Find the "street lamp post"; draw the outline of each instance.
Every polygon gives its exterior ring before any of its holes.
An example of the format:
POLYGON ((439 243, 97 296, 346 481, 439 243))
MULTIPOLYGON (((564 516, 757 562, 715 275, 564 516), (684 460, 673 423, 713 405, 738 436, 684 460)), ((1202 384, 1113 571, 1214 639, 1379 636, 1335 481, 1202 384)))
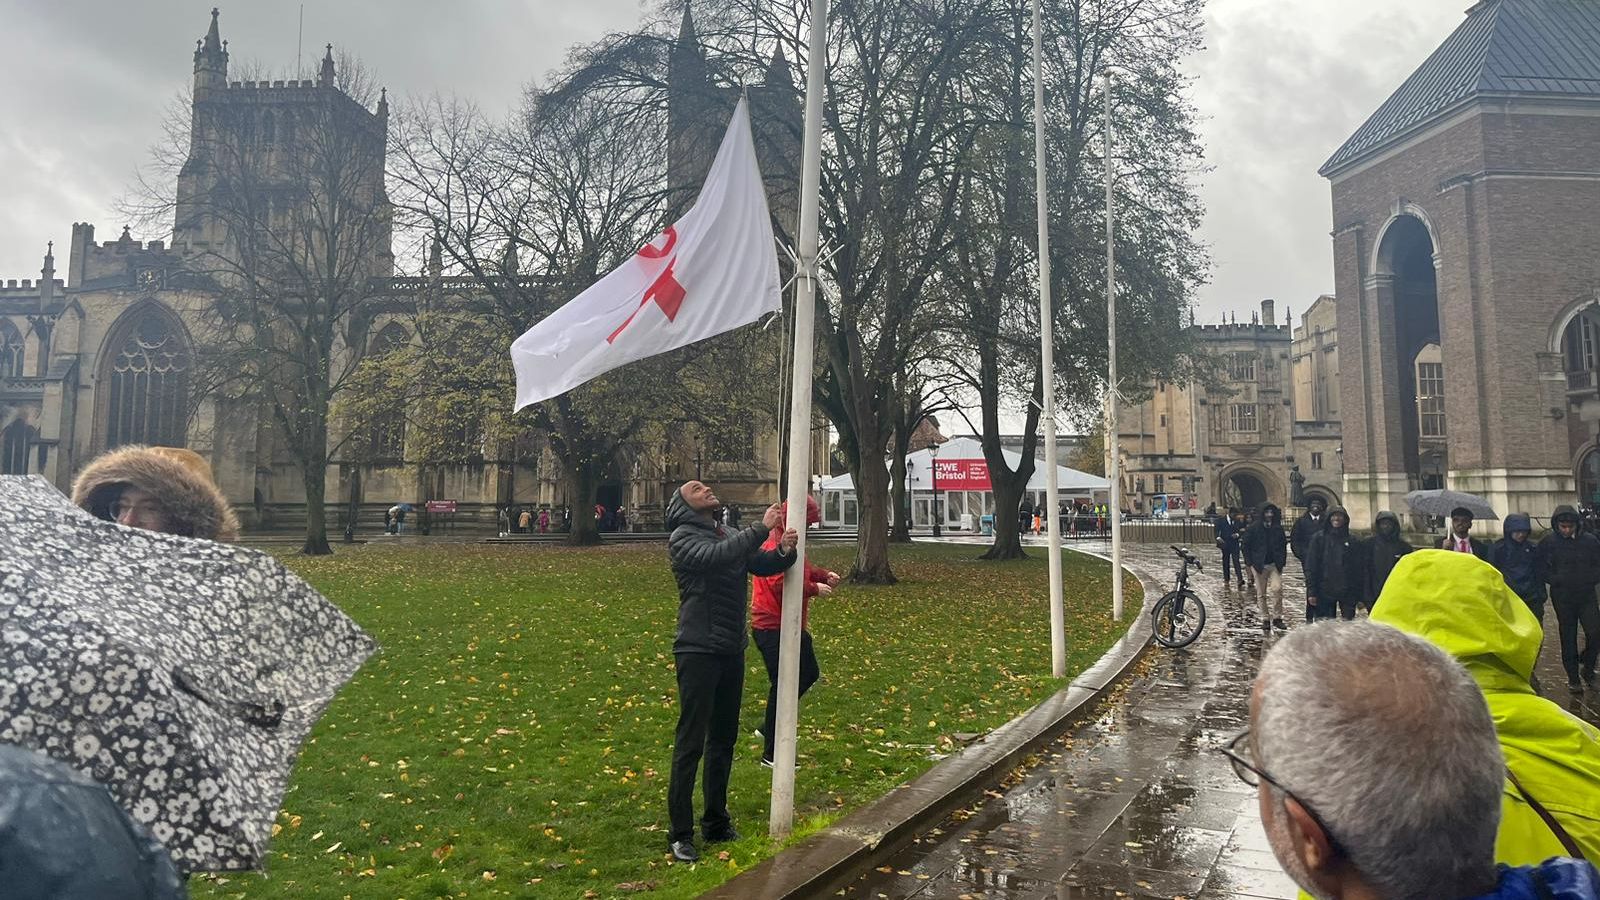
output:
POLYGON ((937 473, 937 458, 941 447, 936 443, 929 446, 932 490, 933 496, 932 508, 933 516, 933 536, 937 538, 942 536, 941 523, 943 518, 938 488, 937 473))

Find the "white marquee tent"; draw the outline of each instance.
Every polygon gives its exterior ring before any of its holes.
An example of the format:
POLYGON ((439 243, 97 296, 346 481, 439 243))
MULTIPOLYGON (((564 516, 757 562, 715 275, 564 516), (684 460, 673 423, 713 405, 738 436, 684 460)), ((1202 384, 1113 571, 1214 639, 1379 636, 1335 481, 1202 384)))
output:
MULTIPOLYGON (((953 438, 940 445, 937 461, 938 495, 943 498, 944 528, 976 527, 980 517, 994 512, 994 500, 986 461, 979 441, 972 438, 953 438)), ((932 524, 934 491, 933 455, 926 448, 906 456, 908 485, 912 500, 912 523, 914 527, 926 527, 932 524)), ((859 509, 852 477, 846 474, 822 480, 819 491, 824 527, 856 527, 859 523, 859 509)), ((1109 479, 1058 465, 1058 482, 1061 500, 1106 502, 1110 488, 1109 479)), ((1040 460, 1027 485, 1025 496, 1031 505, 1042 504, 1046 490, 1046 473, 1040 460)), ((1014 470, 1021 460, 1020 453, 1002 451, 1008 466, 1014 470)))

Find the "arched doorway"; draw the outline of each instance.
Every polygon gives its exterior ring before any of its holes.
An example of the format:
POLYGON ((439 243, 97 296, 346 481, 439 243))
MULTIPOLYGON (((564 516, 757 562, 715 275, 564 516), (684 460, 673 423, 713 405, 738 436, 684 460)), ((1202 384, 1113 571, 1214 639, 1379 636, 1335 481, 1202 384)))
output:
POLYGON ((1240 470, 1230 475, 1224 480, 1223 501, 1225 507, 1249 510, 1256 509, 1268 501, 1269 495, 1266 487, 1262 480, 1255 474, 1246 470, 1240 470))
POLYGON ((1396 355, 1390 375, 1398 387, 1402 459, 1409 480, 1418 487, 1442 487, 1447 463, 1444 405, 1445 363, 1440 347, 1440 335, 1434 243, 1427 224, 1415 214, 1397 216, 1386 229, 1378 250, 1378 273, 1392 279, 1396 355))
POLYGON ((0 475, 28 475, 28 453, 37 432, 23 419, 18 417, 0 432, 0 475))

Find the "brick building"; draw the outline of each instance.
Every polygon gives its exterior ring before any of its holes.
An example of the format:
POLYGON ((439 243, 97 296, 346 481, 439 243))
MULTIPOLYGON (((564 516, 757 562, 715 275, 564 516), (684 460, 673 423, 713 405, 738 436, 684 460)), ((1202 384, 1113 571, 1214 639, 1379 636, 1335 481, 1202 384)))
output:
POLYGON ((1346 503, 1359 523, 1378 509, 1403 509, 1401 497, 1412 488, 1442 486, 1484 494, 1501 510, 1548 514, 1553 506, 1600 490, 1595 434, 1600 417, 1600 140, 1600 4, 1578 0, 1484 0, 1467 11, 1467 18, 1320 169, 1331 182, 1338 334, 1346 339, 1340 376, 1346 503))

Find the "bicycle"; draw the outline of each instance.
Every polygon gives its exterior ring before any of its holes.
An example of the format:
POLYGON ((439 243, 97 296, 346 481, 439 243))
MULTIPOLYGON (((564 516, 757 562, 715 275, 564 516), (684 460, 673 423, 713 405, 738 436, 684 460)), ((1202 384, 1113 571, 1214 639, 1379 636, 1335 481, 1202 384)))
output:
POLYGON ((1183 564, 1176 574, 1174 588, 1157 601, 1152 611, 1153 638, 1162 646, 1175 649, 1188 646, 1198 638, 1206 622, 1206 609, 1200 598, 1188 585, 1189 571, 1204 569, 1199 560, 1185 548, 1170 545, 1183 564))

